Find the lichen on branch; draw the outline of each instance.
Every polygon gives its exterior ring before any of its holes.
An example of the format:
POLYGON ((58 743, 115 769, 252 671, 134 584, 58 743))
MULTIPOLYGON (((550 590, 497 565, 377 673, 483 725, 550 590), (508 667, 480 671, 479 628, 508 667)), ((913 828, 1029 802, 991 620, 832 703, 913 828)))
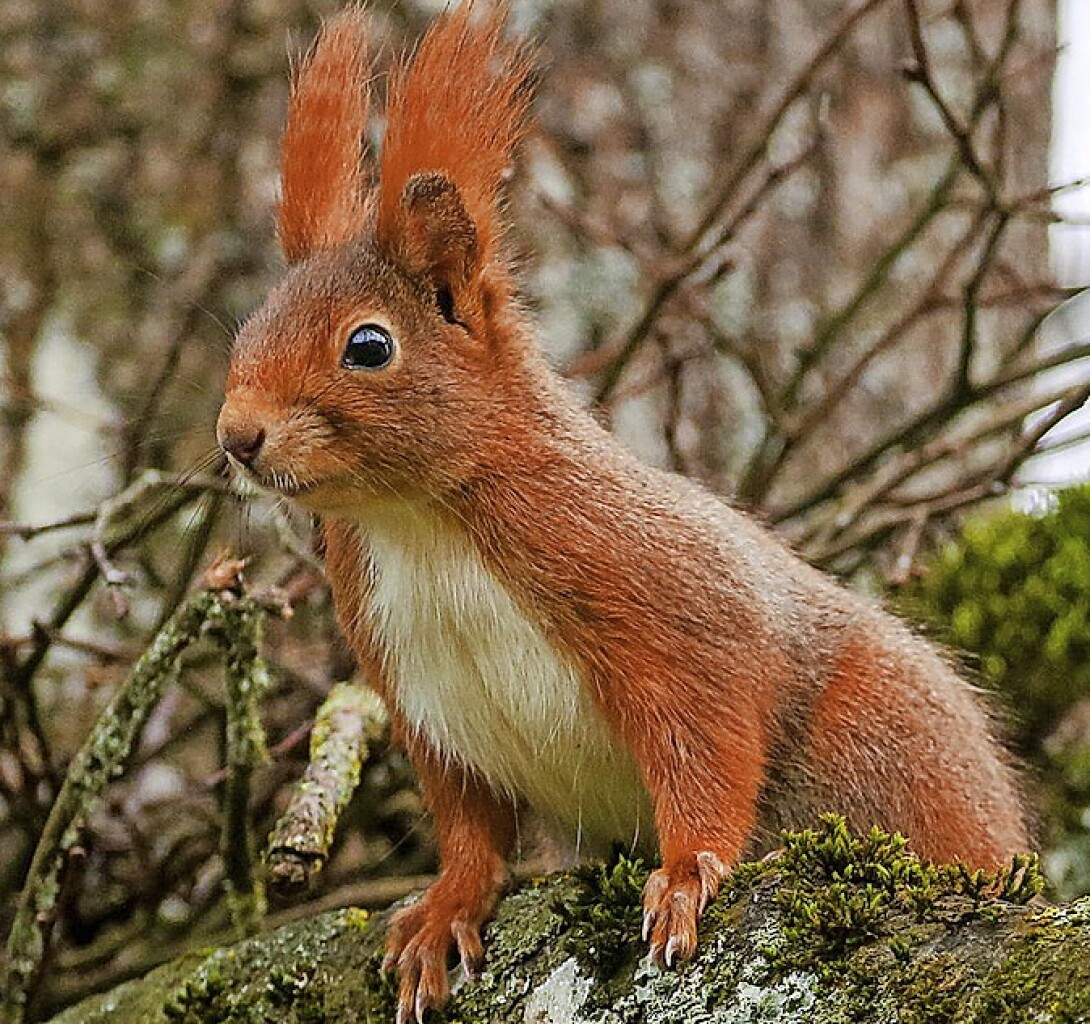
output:
POLYGON ((288 805, 269 838, 266 859, 271 884, 284 892, 302 888, 324 867, 333 841, 337 822, 358 784, 362 766, 388 726, 384 705, 375 693, 352 683, 340 683, 333 688, 319 710, 311 733, 309 762, 303 776, 294 788, 288 805))
MULTIPOLYGON (((811 831, 787 834, 780 855, 738 868, 706 916, 696 957, 678 971, 660 971, 649 963, 639 935, 640 895, 647 868, 625 858, 527 882, 504 900, 486 934, 486 961, 478 978, 461 980, 449 1006, 434 1021, 490 1024, 846 1024, 885 1020, 922 1024, 1020 1024, 1033 1019, 1069 1024, 1090 1019, 1090 900, 1057 908, 1039 900, 1040 877, 1032 860, 1020 858, 1004 871, 988 874, 920 862, 901 838, 876 831, 860 836, 850 834, 840 819, 829 817, 811 831)), ((66 1011, 53 1024, 343 1024, 394 1021, 395 989, 381 971, 385 916, 344 909, 227 947, 198 954, 66 1011)))

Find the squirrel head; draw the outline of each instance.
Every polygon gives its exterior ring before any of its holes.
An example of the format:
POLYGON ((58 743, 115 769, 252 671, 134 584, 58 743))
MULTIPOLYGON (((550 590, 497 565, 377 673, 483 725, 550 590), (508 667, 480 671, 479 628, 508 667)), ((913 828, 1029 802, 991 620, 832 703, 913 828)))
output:
POLYGON ((216 433, 231 461, 259 483, 322 513, 358 510, 370 495, 438 495, 475 473, 489 433, 498 433, 507 401, 504 378, 529 348, 501 244, 500 187, 526 123, 532 62, 528 48, 503 41, 504 6, 476 15, 471 1, 436 20, 411 58, 400 61, 389 79, 382 155, 371 161, 363 142, 369 104, 366 16, 356 7, 325 23, 314 46, 295 71, 281 153, 282 188, 277 233, 289 269, 263 305, 239 330, 216 433))

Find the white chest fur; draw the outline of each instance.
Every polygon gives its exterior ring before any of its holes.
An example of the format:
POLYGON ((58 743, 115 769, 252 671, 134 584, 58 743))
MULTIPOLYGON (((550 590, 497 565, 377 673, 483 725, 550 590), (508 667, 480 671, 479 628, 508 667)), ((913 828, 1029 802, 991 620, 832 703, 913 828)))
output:
POLYGON ((650 806, 636 766, 602 719, 576 669, 555 651, 540 629, 523 614, 502 584, 488 571, 467 535, 420 506, 401 504, 378 511, 360 527, 370 580, 372 625, 384 650, 386 667, 400 708, 411 726, 422 731, 440 752, 476 769, 497 790, 524 800, 560 828, 583 851, 601 850, 614 841, 646 847, 655 842, 650 806))

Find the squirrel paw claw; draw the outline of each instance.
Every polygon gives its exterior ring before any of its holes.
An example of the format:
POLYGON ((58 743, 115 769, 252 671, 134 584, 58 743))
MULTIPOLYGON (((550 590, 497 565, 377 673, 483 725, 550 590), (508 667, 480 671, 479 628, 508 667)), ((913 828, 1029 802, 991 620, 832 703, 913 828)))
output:
POLYGON ((651 958, 660 967, 671 968, 692 956, 696 949, 698 918, 717 893, 726 870, 722 860, 711 851, 701 851, 682 863, 665 866, 651 874, 644 888, 643 940, 649 941, 651 958))
POLYGON ((477 977, 483 963, 484 951, 479 928, 464 920, 459 919, 453 922, 450 929, 456 944, 462 968, 466 975, 471 978, 477 977))
POLYGON ((452 918, 450 908, 443 912, 443 900, 425 898, 397 913, 390 924, 386 953, 382 966, 384 971, 397 970, 398 994, 397 1024, 424 1024, 428 1011, 440 1007, 449 998, 450 992, 447 964, 450 952, 456 948, 465 973, 472 977, 479 971, 484 955, 479 926, 457 912, 452 918))

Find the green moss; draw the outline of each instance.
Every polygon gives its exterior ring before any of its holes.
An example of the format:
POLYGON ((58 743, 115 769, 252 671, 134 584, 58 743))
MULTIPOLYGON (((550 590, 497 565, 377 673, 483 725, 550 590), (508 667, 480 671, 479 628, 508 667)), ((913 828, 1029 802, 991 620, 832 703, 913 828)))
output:
POLYGON ((949 643, 978 655, 982 674, 994 687, 1012 698, 1012 706, 1030 733, 1046 733, 1072 703, 1090 694, 1090 485, 1058 492, 1055 509, 1045 516, 1033 516, 1010 511, 979 517, 967 523, 960 538, 941 552, 899 596, 901 608, 935 628, 949 643))
POLYGON ((372 916, 367 910, 360 908, 347 908, 343 913, 344 922, 346 926, 354 929, 359 932, 369 931, 372 926, 372 916))
POLYGON ((903 930, 905 918, 914 923, 933 921, 952 927, 984 911, 996 900, 1023 904, 1044 888, 1035 857, 1027 855, 1014 858, 1010 866, 994 874, 969 870, 960 865, 936 865, 923 861, 910 851, 905 837, 873 829, 864 836, 853 836, 840 816, 826 815, 817 829, 785 834, 783 854, 768 865, 782 880, 775 899, 782 912, 783 943, 770 957, 770 965, 780 971, 807 969, 826 977, 849 952, 882 938, 894 959, 907 959, 909 936, 903 930))
POLYGON ((513 1007, 521 1007, 546 980, 570 955, 563 941, 567 924, 556 908, 577 898, 580 884, 571 874, 544 878, 525 883, 502 902, 495 919, 485 929, 486 960, 479 982, 459 988, 444 1012, 434 1016, 435 1024, 453 1024, 459 1022, 493 1021, 500 1006, 507 1013, 514 1013, 513 1007), (516 986, 510 987, 506 980, 513 977, 520 979, 516 986))
MULTIPOLYGON (((1034 856, 1015 857, 1007 868, 991 874, 954 865, 934 865, 917 858, 904 837, 874 829, 862 836, 852 834, 840 816, 826 815, 815 829, 783 834, 783 850, 761 862, 739 865, 702 921, 703 946, 711 935, 739 928, 742 907, 767 891, 776 910, 776 925, 756 950, 764 967, 755 974, 769 983, 796 973, 812 974, 825 985, 840 984, 849 976, 860 1014, 875 996, 875 959, 883 972, 911 964, 916 948, 975 919, 983 922, 1009 904, 1023 904, 1042 891, 1043 881, 1034 856), (866 948, 869 960, 861 966, 851 955, 866 948)), ((640 939, 641 893, 648 872, 641 861, 619 856, 609 863, 585 867, 576 872, 577 889, 555 906, 566 927, 562 945, 596 978, 599 986, 591 1000, 592 1005, 606 1007, 614 992, 630 987, 645 949, 640 939)), ((737 985, 738 977, 721 971, 717 963, 705 973, 709 993, 722 998, 737 985)), ((857 1019, 850 1005, 847 1019, 857 1019)), ((919 1019, 928 1024, 930 1010, 919 1019)))
POLYGON ((390 984, 379 976, 380 948, 372 933, 371 917, 364 911, 352 909, 321 917, 312 922, 286 928, 274 934, 215 951, 205 957, 180 984, 167 994, 161 1005, 161 1019, 172 1024, 262 1024, 269 1021, 284 1021, 293 1024, 320 1024, 325 1021, 392 1020, 394 1000, 390 984))
POLYGON ((1084 903, 1080 914, 1069 915, 1064 908, 1051 909, 1033 918, 1007 945, 1007 956, 982 980, 976 1000, 977 1018, 983 1024, 1019 1024, 1032 1019, 1046 1019, 1052 1024, 1085 1024, 1090 1018, 1090 957, 1086 953, 1085 937, 1081 944, 1076 936, 1090 921, 1090 905, 1084 903), (1047 1008, 1041 1006, 1041 992, 1050 992, 1047 1008))
POLYGON ((641 859, 628 857, 617 851, 609 862, 585 865, 575 871, 576 887, 554 902, 554 909, 566 927, 562 941, 564 951, 574 957, 596 981, 587 1009, 606 1009, 614 1004, 616 992, 630 988, 637 967, 646 950, 641 937, 642 921, 642 892, 649 872, 641 859))
POLYGON ((631 962, 639 942, 642 922, 642 891, 648 876, 648 870, 640 858, 632 859, 618 852, 610 862, 590 864, 576 870, 577 889, 565 898, 557 900, 555 910, 568 926, 564 940, 565 948, 591 967, 596 976, 608 980, 627 962, 631 962))

